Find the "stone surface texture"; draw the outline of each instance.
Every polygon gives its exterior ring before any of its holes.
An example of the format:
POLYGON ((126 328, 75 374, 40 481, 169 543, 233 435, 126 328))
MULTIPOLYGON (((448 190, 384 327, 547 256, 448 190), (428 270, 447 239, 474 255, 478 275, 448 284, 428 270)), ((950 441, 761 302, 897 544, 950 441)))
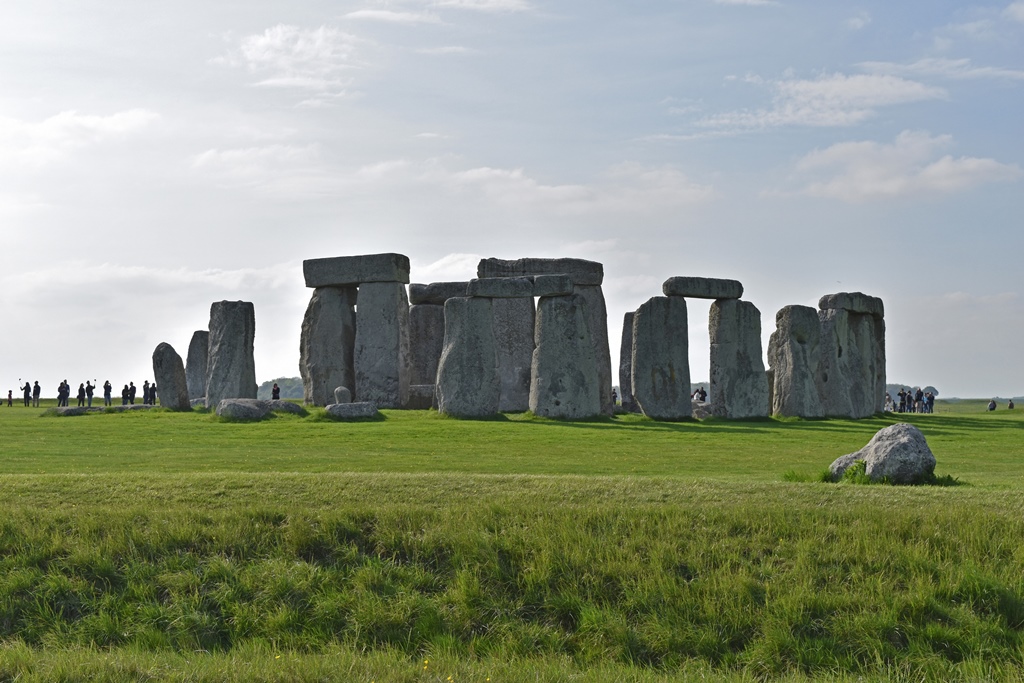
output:
POLYGON ((437 370, 444 342, 444 306, 433 304, 413 304, 409 310, 410 366, 410 385, 434 384, 436 380, 437 370))
POLYGON ((256 398, 257 388, 254 359, 255 316, 253 303, 240 301, 222 301, 211 304, 207 380, 207 407, 218 406, 221 400, 227 398, 256 398))
POLYGON ((379 415, 378 409, 374 403, 370 402, 355 402, 357 403, 337 404, 332 404, 325 407, 325 411, 334 418, 339 420, 372 418, 379 415))
POLYGON ((882 299, 857 292, 849 293, 844 292, 821 296, 818 304, 819 310, 846 310, 850 312, 872 315, 880 318, 884 316, 884 305, 882 299))
POLYGON ((410 264, 407 256, 394 253, 310 259, 303 261, 303 269, 306 286, 312 288, 328 286, 352 286, 374 282, 397 282, 405 284, 409 283, 410 264))
POLYGON ((467 289, 467 296, 474 297, 503 298, 533 297, 534 284, 531 278, 525 277, 493 277, 474 279, 470 280, 467 289))
POLYGON ((917 427, 904 423, 898 423, 882 429, 874 435, 865 447, 855 453, 843 456, 834 461, 830 467, 833 480, 840 479, 847 468, 857 461, 864 461, 866 475, 873 481, 886 479, 895 484, 913 484, 928 480, 933 476, 936 460, 923 435, 917 427))
POLYGON ((635 412, 637 408, 633 397, 632 386, 632 371, 633 322, 634 312, 628 312, 624 314, 620 347, 619 380, 619 387, 621 406, 626 412, 635 412))
POLYGON ((709 316, 710 358, 710 411, 713 415, 733 419, 767 417, 769 413, 768 389, 762 357, 760 312, 752 303, 735 299, 718 299, 711 304, 709 316))
POLYGON ((492 299, 492 327, 498 362, 498 372, 501 385, 501 395, 499 403, 499 412, 524 412, 529 410, 531 371, 535 341, 535 307, 533 298, 492 299))
POLYGON ((435 388, 435 384, 414 384, 410 386, 409 399, 405 408, 412 410, 427 410, 431 408, 436 408, 435 388))
POLYGON ((290 401, 282 400, 267 400, 266 403, 271 412, 277 412, 293 414, 305 414, 306 410, 301 406, 290 401))
POLYGON ((816 378, 818 392, 823 404, 825 416, 856 418, 868 417, 883 409, 885 389, 885 327, 883 318, 870 314, 858 313, 842 308, 821 309, 818 314, 821 327, 821 360, 816 378))
POLYGON ((537 297, 546 296, 560 296, 573 294, 574 288, 574 284, 571 276, 564 274, 541 274, 533 277, 533 296, 537 297))
POLYGON ((355 308, 357 292, 355 287, 319 287, 314 290, 306 310, 301 327, 299 369, 303 382, 305 403, 320 406, 331 404, 333 389, 338 386, 352 386, 354 382, 354 367, 353 358, 356 328, 355 308))
POLYGON ((352 393, 346 386, 339 386, 334 389, 333 393, 334 399, 333 404, 344 404, 352 402, 352 393))
POLYGON ((190 411, 191 407, 184 364, 180 356, 169 343, 159 343, 152 356, 154 379, 158 389, 159 401, 161 406, 176 411, 190 411))
POLYGON ((572 258, 523 258, 515 260, 507 260, 487 257, 478 263, 477 278, 531 276, 553 274, 568 274, 575 285, 600 286, 603 282, 603 264, 596 262, 572 258))
POLYGON ((270 407, 267 401, 251 398, 226 398, 219 401, 216 406, 216 415, 237 420, 256 421, 263 419, 271 412, 270 407))
POLYGON ((408 399, 410 350, 409 331, 409 307, 405 286, 397 282, 375 282, 360 285, 357 298, 356 329, 354 353, 354 399, 360 402, 372 402, 379 408, 402 408, 408 399))
POLYGON ((190 400, 206 398, 206 386, 209 340, 209 332, 204 330, 194 331, 189 345, 186 360, 186 378, 190 400))
POLYGON ((632 384, 634 399, 644 414, 656 420, 681 420, 692 416, 692 407, 688 358, 688 326, 686 300, 680 297, 652 297, 635 311, 633 321, 632 370, 632 384))
POLYGON ((461 281, 457 282, 440 282, 427 284, 415 283, 409 285, 409 300, 411 305, 427 304, 442 305, 450 298, 467 296, 468 281, 461 281))
POLYGON ((663 283, 663 295, 668 296, 673 296, 708 299, 739 299, 743 293, 743 287, 741 283, 734 280, 710 278, 678 276, 670 278, 663 283))
POLYGON ((483 417, 498 413, 501 391, 495 342, 492 327, 491 300, 484 298, 451 298, 445 304, 445 326, 444 347, 438 367, 436 391, 439 412, 458 417, 483 417))
POLYGON ((772 414, 782 416, 811 417, 822 417, 823 411, 815 380, 821 356, 821 335, 817 311, 811 307, 794 305, 782 308, 776 315, 776 331, 771 334, 768 351, 768 359, 773 377, 772 402, 772 414))
POLYGON ((602 412, 601 395, 599 384, 598 363, 588 321, 587 299, 579 294, 568 296, 546 297, 540 298, 536 316, 535 339, 531 376, 529 407, 537 416, 571 419, 594 417, 602 412))
POLYGON ((608 332, 606 303, 600 286, 576 285, 574 294, 583 298, 586 302, 586 319, 589 329, 591 341, 593 345, 598 374, 598 387, 602 413, 609 416, 615 411, 611 396, 612 380, 611 359, 608 332))

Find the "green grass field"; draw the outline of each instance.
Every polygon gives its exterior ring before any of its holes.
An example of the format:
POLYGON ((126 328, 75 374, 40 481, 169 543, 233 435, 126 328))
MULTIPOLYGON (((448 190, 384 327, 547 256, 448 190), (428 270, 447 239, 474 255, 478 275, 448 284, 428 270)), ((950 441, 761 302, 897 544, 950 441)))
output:
POLYGON ((965 401, 938 405, 937 413, 862 420, 655 423, 635 416, 567 424, 516 415, 487 421, 459 421, 424 412, 386 412, 384 420, 343 424, 287 415, 254 424, 223 423, 210 414, 155 412, 55 418, 18 406, 0 411, 0 680, 551 681, 735 679, 1024 680, 1024 415, 965 401), (858 449, 879 429, 902 418, 921 427, 938 459, 937 474, 955 476, 962 486, 904 488, 786 481, 817 476, 835 457, 858 449))

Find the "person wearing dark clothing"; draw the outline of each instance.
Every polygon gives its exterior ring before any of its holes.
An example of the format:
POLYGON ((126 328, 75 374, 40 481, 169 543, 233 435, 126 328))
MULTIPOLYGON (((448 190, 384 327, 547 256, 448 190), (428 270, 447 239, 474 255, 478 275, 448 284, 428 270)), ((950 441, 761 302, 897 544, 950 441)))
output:
POLYGON ((91 407, 94 393, 95 386, 88 381, 87 380, 85 387, 87 402, 88 407, 91 407))
POLYGON ((22 388, 23 392, 24 404, 25 407, 29 407, 31 402, 31 397, 32 387, 26 380, 26 384, 22 388))
POLYGON ((157 386, 154 382, 150 387, 150 405, 156 406, 157 401, 157 386))
POLYGON ((104 405, 109 407, 112 403, 112 386, 108 380, 106 380, 103 386, 104 394, 104 405))
POLYGON ((130 404, 134 405, 137 392, 137 389, 133 383, 134 382, 129 382, 129 391, 128 398, 130 404))
POLYGON ((148 380, 145 380, 142 388, 143 398, 143 405, 150 405, 150 385, 148 380))
POLYGON ((8 407, 12 407, 13 405, 13 391, 9 389, 7 403, 8 407))
POLYGON ((77 394, 78 403, 78 407, 84 407, 85 405, 86 392, 84 384, 80 383, 80 385, 77 394))
POLYGON ((280 388, 277 383, 274 383, 272 389, 272 400, 280 400, 280 388))
POLYGON ((995 411, 997 406, 997 402, 993 399, 989 402, 988 407, 987 406, 988 411, 995 411))
POLYGON ((122 405, 128 405, 129 401, 130 391, 128 385, 124 385, 121 396, 122 396, 122 405))
POLYGON ((1012 410, 1015 406, 1013 400, 1011 399, 1008 401, 1007 408, 1012 410))
POLYGON ((35 381, 33 386, 32 395, 32 402, 34 407, 39 407, 40 396, 41 392, 41 388, 38 382, 39 381, 35 381))

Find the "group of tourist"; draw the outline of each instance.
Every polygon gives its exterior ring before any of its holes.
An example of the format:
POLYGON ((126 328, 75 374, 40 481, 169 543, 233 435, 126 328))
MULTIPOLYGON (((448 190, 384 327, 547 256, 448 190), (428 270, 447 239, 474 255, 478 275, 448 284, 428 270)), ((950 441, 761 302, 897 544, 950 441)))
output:
POLYGON ((935 395, 931 392, 926 392, 919 388, 915 390, 901 388, 897 395, 897 399, 893 399, 891 395, 887 392, 885 396, 885 411, 903 413, 934 413, 935 395))
MULTIPOLYGON (((24 385, 18 388, 23 392, 24 407, 39 407, 40 402, 41 388, 38 381, 30 384, 27 380, 24 385)), ((76 395, 78 407, 91 407, 96 387, 92 380, 80 384, 76 395)), ((157 397, 157 385, 146 380, 143 384, 143 405, 156 405, 157 397)), ((58 407, 68 407, 72 388, 66 379, 59 384, 57 392, 58 407)), ((122 405, 134 405, 137 394, 137 389, 132 381, 123 386, 121 394, 122 405)), ((108 379, 103 385, 104 406, 112 406, 112 386, 108 379)), ((7 407, 13 406, 13 390, 8 390, 7 407)))

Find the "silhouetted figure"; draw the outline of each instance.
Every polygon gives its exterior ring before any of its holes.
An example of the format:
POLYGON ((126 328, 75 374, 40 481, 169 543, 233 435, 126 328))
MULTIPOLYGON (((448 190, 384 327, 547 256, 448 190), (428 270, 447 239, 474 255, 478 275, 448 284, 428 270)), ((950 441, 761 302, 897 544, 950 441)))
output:
POLYGON ((13 405, 13 390, 9 390, 8 395, 7 403, 8 407, 12 407, 13 405))
POLYGON ((122 405, 128 405, 129 401, 130 391, 128 385, 124 385, 122 392, 122 405))
POLYGON ((32 402, 34 407, 39 407, 41 388, 38 381, 35 381, 33 386, 32 393, 32 402))
POLYGON ((274 383, 272 389, 272 400, 280 400, 280 388, 277 383, 274 383))
POLYGON ((104 394, 104 405, 109 407, 112 403, 112 386, 108 379, 106 380, 103 386, 104 394))
POLYGON ((26 383, 22 388, 23 392, 24 404, 25 407, 29 407, 31 402, 31 395, 32 387, 27 380, 26 383))
POLYGON ((81 382, 77 393, 78 407, 84 407, 85 405, 86 392, 84 384, 81 382))
POLYGON ((150 405, 150 384, 148 380, 145 380, 142 388, 143 392, 143 405, 150 405))
POLYGON ((150 387, 150 405, 155 406, 157 401, 157 386, 154 382, 150 387))
POLYGON ((137 393, 137 389, 133 383, 134 382, 129 382, 129 403, 134 405, 137 393))
POLYGON ((988 407, 987 406, 988 411, 995 411, 997 406, 997 402, 993 399, 989 402, 988 407))
POLYGON ((91 408, 95 387, 87 380, 85 387, 86 396, 87 400, 87 406, 91 408))
POLYGON ((1013 400, 1011 399, 1008 401, 1007 408, 1012 410, 1015 406, 1013 400))

